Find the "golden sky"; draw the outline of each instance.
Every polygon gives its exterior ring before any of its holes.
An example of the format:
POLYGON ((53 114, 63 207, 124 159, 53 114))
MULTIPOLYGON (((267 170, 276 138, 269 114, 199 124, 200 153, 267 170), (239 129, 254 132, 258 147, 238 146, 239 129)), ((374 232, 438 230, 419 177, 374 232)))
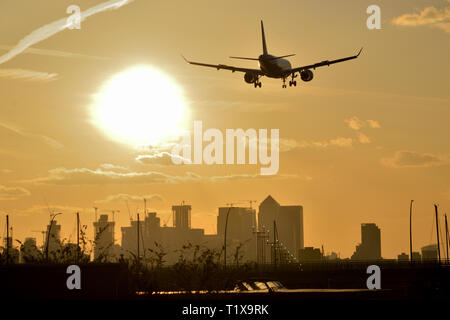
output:
MULTIPOLYGON (((3 238, 5 231, 5 214, 10 214, 15 238, 22 240, 27 236, 42 237, 31 230, 44 230, 50 211, 65 212, 56 219, 63 224, 62 236, 75 239, 75 212, 80 210, 82 222, 92 234, 93 206, 98 206, 101 212, 121 211, 115 216, 119 225, 129 225, 129 215, 124 199, 128 199, 132 215, 143 208, 142 196, 149 198, 148 207, 157 211, 163 222, 169 217, 171 205, 184 201, 192 205, 194 227, 205 228, 207 233, 215 232, 217 207, 247 199, 262 201, 270 193, 280 204, 299 204, 304 206, 305 246, 323 246, 326 252, 340 252, 342 257, 350 257, 360 239, 360 223, 374 222, 381 228, 382 256, 391 259, 401 252, 409 252, 409 201, 414 198, 414 250, 435 241, 435 230, 432 234, 434 203, 439 203, 441 217, 450 207, 450 89, 450 2, 414 0, 376 1, 381 8, 382 30, 368 30, 366 8, 375 1, 210 1, 157 1, 135 0, 117 9, 98 13, 81 22, 81 30, 64 30, 34 45, 29 49, 0 65, 0 224, 3 238), (259 167, 250 165, 172 165, 166 162, 138 161, 138 156, 149 154, 113 139, 92 123, 89 110, 103 85, 114 76, 136 65, 157 67, 182 89, 190 115, 186 120, 202 120, 204 128, 255 128, 280 129, 281 148, 279 174, 271 177, 259 177, 259 167), (256 57, 262 52, 259 19, 264 19, 268 49, 274 55, 297 54, 289 60, 297 66, 353 55, 363 45, 365 50, 357 60, 317 69, 313 81, 282 90, 280 80, 263 78, 261 90, 245 83, 242 74, 190 66, 180 57, 181 53, 192 60, 257 68, 255 61, 228 60, 231 55, 256 57)), ((5 54, 23 38, 38 28, 68 16, 66 8, 75 3, 84 10, 104 2, 96 0, 43 0, 39 1, 15 0, 0 2, 0 55, 5 54)), ((157 95, 149 85, 148 96, 157 95)))

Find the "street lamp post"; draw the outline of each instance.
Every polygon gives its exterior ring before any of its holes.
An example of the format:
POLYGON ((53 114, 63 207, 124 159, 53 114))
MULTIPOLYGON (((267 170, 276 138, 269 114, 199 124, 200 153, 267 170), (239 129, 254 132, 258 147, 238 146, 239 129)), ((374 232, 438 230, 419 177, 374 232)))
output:
POLYGON ((224 267, 226 268, 227 257, 226 252, 227 233, 228 220, 230 211, 230 210, 232 207, 232 203, 228 209, 226 217, 225 225, 224 238, 224 267))
POLYGON ((411 264, 413 260, 412 253, 412 208, 414 200, 411 200, 410 205, 410 260, 411 264))
POLYGON ((50 222, 49 227, 47 233, 46 250, 46 259, 48 262, 48 257, 49 241, 50 235, 53 222, 56 216, 57 216, 63 213, 55 213, 57 214, 53 214, 51 219, 50 222))

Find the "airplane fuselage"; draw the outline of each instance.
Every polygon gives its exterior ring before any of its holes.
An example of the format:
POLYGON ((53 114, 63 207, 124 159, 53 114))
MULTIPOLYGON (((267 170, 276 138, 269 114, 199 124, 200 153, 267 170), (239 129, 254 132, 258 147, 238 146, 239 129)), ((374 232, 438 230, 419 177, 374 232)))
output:
POLYGON ((264 54, 260 55, 258 59, 260 68, 265 76, 272 78, 281 78, 285 77, 291 68, 291 64, 288 60, 280 58, 277 59, 274 55, 264 54))

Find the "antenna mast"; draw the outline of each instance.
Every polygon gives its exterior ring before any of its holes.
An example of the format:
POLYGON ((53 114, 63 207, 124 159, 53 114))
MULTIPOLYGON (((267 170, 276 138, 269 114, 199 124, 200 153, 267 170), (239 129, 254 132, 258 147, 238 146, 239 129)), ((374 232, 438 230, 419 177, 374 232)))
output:
POLYGON ((8 264, 9 260, 9 215, 6 215, 6 226, 7 230, 6 245, 6 261, 8 264))
POLYGON ((438 207, 435 203, 434 208, 435 206, 436 223, 437 239, 437 243, 438 257, 439 265, 441 262, 440 250, 439 235, 439 228, 438 211, 438 207))

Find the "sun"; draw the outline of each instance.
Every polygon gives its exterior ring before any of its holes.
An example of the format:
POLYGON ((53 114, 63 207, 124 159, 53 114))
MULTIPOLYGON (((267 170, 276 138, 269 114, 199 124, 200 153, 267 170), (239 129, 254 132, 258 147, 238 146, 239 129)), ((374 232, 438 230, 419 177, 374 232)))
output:
POLYGON ((186 126, 188 115, 188 107, 182 90, 177 83, 157 68, 146 65, 139 65, 126 70, 114 76, 103 84, 94 98, 94 102, 90 107, 91 120, 107 137, 113 140, 133 147, 152 146, 175 140, 180 137, 186 126))

